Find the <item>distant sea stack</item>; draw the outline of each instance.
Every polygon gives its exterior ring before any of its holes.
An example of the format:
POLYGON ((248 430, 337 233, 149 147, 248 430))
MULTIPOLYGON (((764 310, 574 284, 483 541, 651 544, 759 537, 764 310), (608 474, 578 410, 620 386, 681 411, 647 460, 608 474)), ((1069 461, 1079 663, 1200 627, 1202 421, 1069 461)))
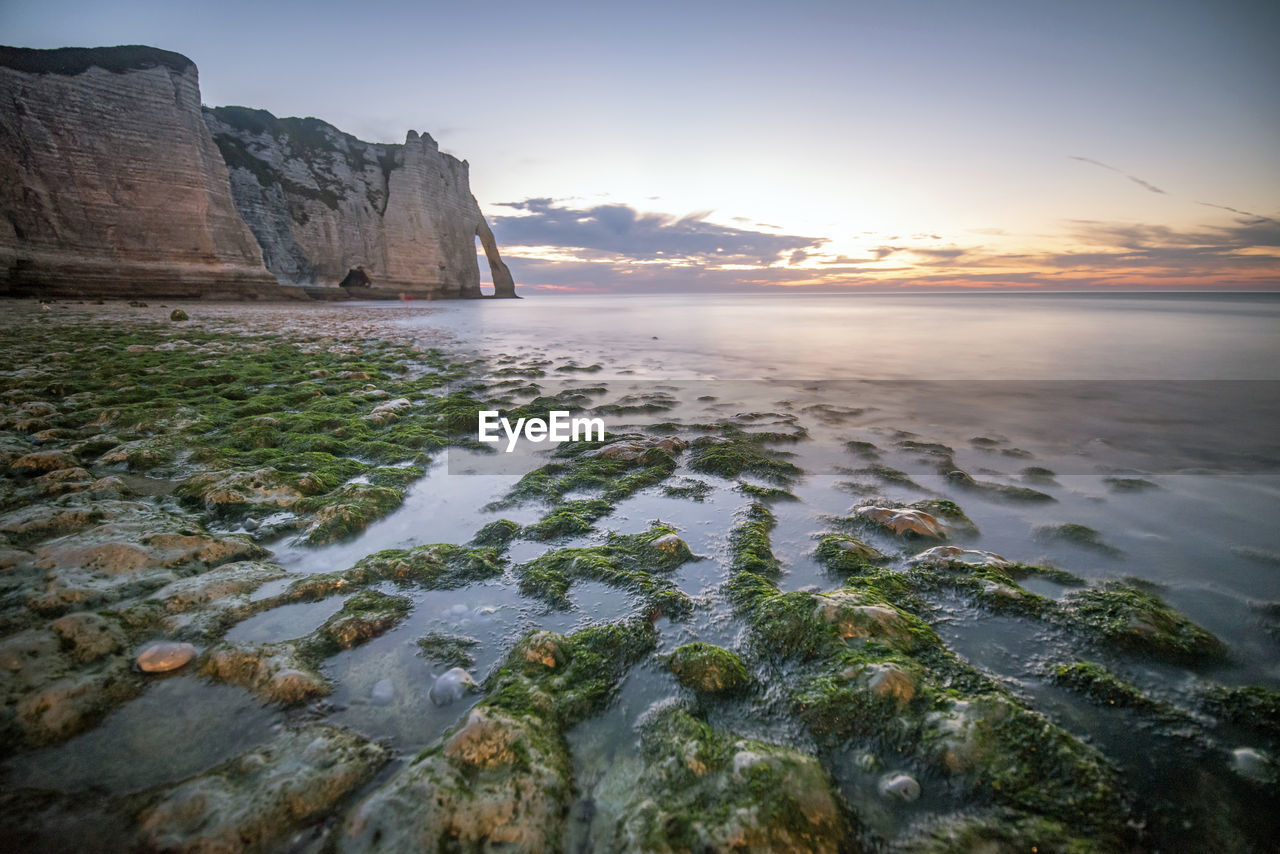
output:
POLYGON ((278 119, 265 112, 241 108, 201 109, 196 66, 184 56, 148 46, 46 50, 0 47, 0 294, 19 296, 150 296, 180 298, 268 299, 343 296, 481 297, 475 242, 478 235, 489 259, 497 296, 516 297, 513 282, 469 187, 467 163, 440 153, 432 139, 411 132, 404 146, 363 143, 316 119, 278 119))
POLYGON ((233 199, 262 248, 267 268, 284 283, 349 283, 356 294, 367 277, 367 295, 392 298, 401 292, 432 297, 480 297, 481 293, 475 240, 479 236, 488 259, 497 297, 516 297, 513 281, 480 208, 469 190, 468 164, 440 151, 431 136, 409 131, 404 145, 366 143, 316 118, 277 118, 266 111, 235 107, 205 109, 205 120, 228 166, 233 199))

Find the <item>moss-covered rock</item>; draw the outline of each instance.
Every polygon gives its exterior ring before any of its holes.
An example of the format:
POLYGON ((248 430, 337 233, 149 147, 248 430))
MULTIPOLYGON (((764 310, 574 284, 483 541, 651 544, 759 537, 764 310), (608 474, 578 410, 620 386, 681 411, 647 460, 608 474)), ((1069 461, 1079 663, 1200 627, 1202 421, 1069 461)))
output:
POLYGON ((1139 689, 1118 677, 1105 667, 1092 662, 1077 661, 1052 665, 1047 673, 1053 681, 1087 697, 1099 704, 1140 708, 1152 705, 1152 701, 1139 689))
POLYGON ((889 558, 878 550, 853 536, 841 534, 833 534, 822 537, 815 551, 815 557, 823 566, 832 571, 840 573, 850 573, 857 572, 867 567, 887 562, 889 558))
POLYGON ((457 635, 451 635, 432 632, 418 639, 419 654, 431 661, 450 668, 470 668, 476 663, 472 651, 479 643, 478 639, 457 635))
POLYGON ((1202 688, 1197 692, 1202 705, 1207 711, 1222 720, 1266 735, 1280 740, 1280 692, 1259 685, 1233 686, 1210 685, 1202 688))
POLYGON ((642 733, 643 770, 635 781, 631 799, 620 807, 612 847, 618 850, 663 852, 735 850, 833 852, 840 850, 844 832, 842 816, 828 778, 816 760, 793 749, 718 732, 678 707, 667 706, 646 718, 642 733))
POLYGON ((294 730, 286 730, 270 742, 162 793, 158 801, 145 808, 137 818, 141 837, 148 850, 184 852, 277 850, 302 828, 326 816, 392 757, 388 748, 328 725, 317 724, 294 730))
POLYGON ((1062 600, 1057 618, 1090 637, 1126 649, 1158 656, 1174 661, 1190 662, 1222 658, 1226 652, 1226 646, 1213 635, 1170 607, 1153 593, 1126 582, 1113 581, 1096 588, 1091 588, 1071 593, 1062 600))
POLYGON ((788 483, 802 473, 801 469, 778 453, 766 451, 757 439, 740 436, 735 438, 717 437, 701 437, 693 443, 689 465, 695 471, 727 478, 736 478, 743 474, 750 474, 775 483, 788 483))
POLYGON ((561 608, 569 608, 568 591, 575 578, 595 580, 636 593, 643 598, 651 613, 677 617, 687 614, 692 608, 692 602, 673 582, 661 575, 677 567, 694 556, 671 527, 657 523, 644 533, 629 535, 611 534, 604 546, 552 550, 516 568, 521 591, 561 608))
POLYGON ((293 643, 250 645, 239 645, 224 643, 208 651, 201 657, 200 670, 202 674, 218 680, 241 685, 269 702, 289 705, 327 695, 331 692, 331 685, 310 665, 308 654, 293 643))
POLYGON ((750 680, 750 675, 739 657, 734 653, 715 645, 703 642, 694 642, 677 647, 665 660, 666 666, 683 685, 701 693, 716 694, 732 693, 744 687, 750 680))
POLYGON ((546 632, 533 633, 521 641, 498 669, 485 681, 486 695, 459 725, 395 774, 354 809, 337 839, 339 850, 346 852, 397 850, 485 850, 506 846, 516 850, 549 851, 561 848, 573 791, 572 766, 562 732, 606 704, 623 673, 654 647, 654 632, 647 622, 595 626, 566 637, 546 632), (557 654, 546 654, 550 644, 557 654))
POLYGON ((1076 523, 1066 523, 1062 524, 1039 526, 1032 532, 1037 541, 1047 543, 1065 543, 1092 550, 1105 555, 1116 556, 1121 554, 1120 550, 1104 541, 1100 532, 1087 526, 1076 523))
POLYGON ((485 525, 478 531, 472 539, 472 544, 479 546, 485 546, 497 548, 502 548, 520 533, 521 527, 515 522, 505 519, 499 519, 485 525))
POLYGON ((388 594, 366 588, 347 600, 340 611, 329 618, 307 641, 305 647, 308 655, 323 657, 362 644, 384 633, 394 627, 408 615, 412 604, 408 597, 388 594))

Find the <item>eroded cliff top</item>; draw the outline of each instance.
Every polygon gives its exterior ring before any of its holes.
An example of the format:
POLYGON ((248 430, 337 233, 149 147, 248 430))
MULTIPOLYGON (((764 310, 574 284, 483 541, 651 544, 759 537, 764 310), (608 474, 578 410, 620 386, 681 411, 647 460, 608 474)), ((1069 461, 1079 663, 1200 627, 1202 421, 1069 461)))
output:
POLYGON ((79 75, 94 66, 115 73, 120 73, 163 66, 182 73, 194 67, 194 62, 182 54, 142 45, 127 45, 123 46, 86 48, 71 47, 45 50, 6 46, 0 46, 0 66, 24 72, 40 74, 79 75))

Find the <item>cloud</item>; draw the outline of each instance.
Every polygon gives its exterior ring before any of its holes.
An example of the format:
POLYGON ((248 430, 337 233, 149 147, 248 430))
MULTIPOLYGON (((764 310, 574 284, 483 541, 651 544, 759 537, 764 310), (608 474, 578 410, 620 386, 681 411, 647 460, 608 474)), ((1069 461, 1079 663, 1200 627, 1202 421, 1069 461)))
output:
POLYGON ((821 291, 974 288, 1092 289, 1117 288, 1277 289, 1280 285, 1280 221, 1241 211, 1231 224, 1187 228, 1096 220, 1066 221, 1056 237, 1041 236, 1035 243, 1016 245, 959 242, 941 246, 918 245, 890 237, 849 255, 829 252, 823 239, 757 231, 708 223, 709 210, 681 216, 642 212, 627 205, 538 198, 510 204, 511 215, 495 217, 493 225, 519 283, 547 291, 658 293, 667 292, 734 292, 789 289, 821 291))
POLYGON ((1238 209, 1233 207, 1200 201, 1197 204, 1204 206, 1218 209, 1264 221, 1280 225, 1280 221, 1270 217, 1238 209))
POLYGON ((670 214, 642 212, 625 204, 608 204, 574 208, 544 197, 500 204, 519 213, 491 217, 493 228, 503 246, 555 247, 583 260, 659 261, 680 265, 711 265, 768 266, 796 253, 817 250, 827 239, 783 234, 771 234, 706 222, 712 211, 699 211, 679 217, 670 214))
POLYGON ((1105 163, 1089 158, 1077 156, 1070 156, 1071 159, 1097 166, 1104 169, 1115 172, 1123 176, 1147 190, 1155 194, 1168 195, 1165 191, 1144 180, 1105 163))

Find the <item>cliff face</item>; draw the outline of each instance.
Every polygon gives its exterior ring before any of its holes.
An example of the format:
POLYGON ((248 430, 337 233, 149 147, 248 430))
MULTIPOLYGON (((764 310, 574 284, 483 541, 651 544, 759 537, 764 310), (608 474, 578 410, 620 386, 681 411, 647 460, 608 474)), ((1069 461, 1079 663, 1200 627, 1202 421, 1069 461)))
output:
POLYGON ((264 297, 301 296, 300 289, 281 287, 265 268, 260 248, 233 203, 224 162, 202 119, 196 67, 179 54, 142 47, 42 51, 0 47, 0 294, 52 296, 95 295, 198 297, 264 297))
POLYGON ((403 145, 365 143, 317 119, 276 118, 265 111, 228 107, 205 109, 205 120, 230 170, 230 185, 237 207, 260 244, 267 267, 284 282, 321 285, 356 284, 349 290, 360 296, 387 297, 405 294, 430 298, 481 297, 475 241, 479 236, 489 261, 497 297, 515 297, 513 281, 469 186, 468 164, 441 152, 431 136, 410 131, 403 145))

